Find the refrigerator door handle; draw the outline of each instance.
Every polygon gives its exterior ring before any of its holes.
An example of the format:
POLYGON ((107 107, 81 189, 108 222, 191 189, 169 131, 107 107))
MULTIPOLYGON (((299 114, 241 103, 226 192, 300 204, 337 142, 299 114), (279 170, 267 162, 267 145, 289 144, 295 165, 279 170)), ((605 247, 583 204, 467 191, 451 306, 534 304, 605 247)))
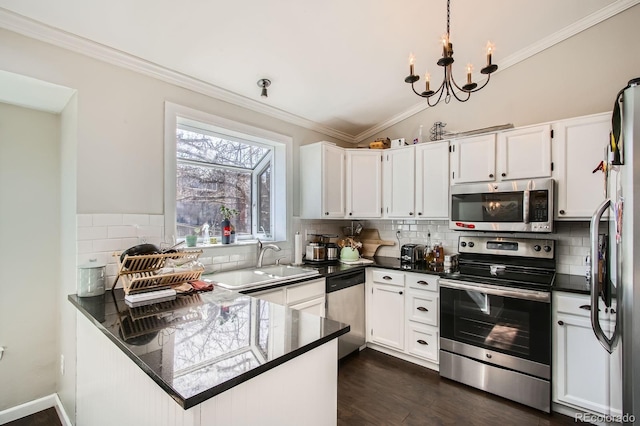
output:
MULTIPOLYGON (((607 199, 599 205, 591 219, 590 225, 591 261, 591 278, 590 282, 591 286, 591 325, 596 337, 605 350, 611 353, 613 350, 617 332, 617 320, 613 335, 609 339, 605 334, 599 322, 599 302, 598 265, 599 252, 598 241, 600 220, 611 204, 611 199, 607 199)), ((602 285, 608 285, 607 282, 602 285)))

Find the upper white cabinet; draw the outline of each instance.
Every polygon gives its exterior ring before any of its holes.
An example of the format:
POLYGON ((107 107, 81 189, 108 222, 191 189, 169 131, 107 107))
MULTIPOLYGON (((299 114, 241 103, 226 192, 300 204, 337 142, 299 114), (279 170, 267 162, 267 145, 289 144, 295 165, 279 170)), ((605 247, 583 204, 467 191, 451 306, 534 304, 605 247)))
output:
POLYGON ((486 182, 551 177, 551 128, 550 124, 545 124, 506 131, 495 134, 487 134, 453 141, 451 149, 452 159, 452 183, 486 182))
POLYGON ((553 176, 557 183, 556 188, 556 219, 582 219, 591 217, 599 203, 604 200, 604 176, 602 172, 592 173, 601 161, 605 161, 611 123, 611 117, 610 113, 599 114, 560 121, 553 124, 554 135, 552 152, 554 161, 554 167, 553 176))
POLYGON ((497 180, 511 180, 551 177, 551 125, 547 124, 516 129, 502 132, 497 134, 497 180))
POLYGON ((300 212, 301 217, 307 219, 334 218, 345 218, 345 150, 329 142, 320 142, 300 147, 300 154, 300 212))
POLYGON ((449 141, 438 142, 418 144, 415 148, 415 177, 416 181, 415 194, 415 208, 417 218, 434 219, 448 219, 449 213, 449 141))
POLYGON ((383 193, 384 217, 391 218, 444 219, 448 218, 449 194, 449 141, 427 143, 387 150, 383 154, 383 164, 384 188, 383 193))
POLYGON ((459 183, 495 181, 495 158, 496 135, 493 133, 463 139, 453 140, 451 143, 451 157, 452 177, 451 182, 455 184, 459 183))
POLYGON ((416 218, 415 203, 415 146, 410 146, 394 149, 388 149, 383 153, 384 199, 384 216, 390 218, 416 218))
POLYGON ((346 218, 379 218, 382 214, 382 153, 378 150, 353 149, 355 150, 346 150, 346 218))

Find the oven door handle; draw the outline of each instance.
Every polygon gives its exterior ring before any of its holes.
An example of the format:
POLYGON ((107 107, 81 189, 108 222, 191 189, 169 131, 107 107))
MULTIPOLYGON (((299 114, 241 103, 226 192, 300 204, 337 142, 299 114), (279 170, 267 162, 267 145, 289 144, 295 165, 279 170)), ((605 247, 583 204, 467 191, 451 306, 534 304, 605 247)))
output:
POLYGON ((477 284, 473 284, 445 279, 440 279, 438 284, 442 287, 471 291, 492 295, 514 298, 515 299, 527 300, 539 302, 550 303, 550 293, 532 290, 520 289, 516 289, 500 286, 477 284))

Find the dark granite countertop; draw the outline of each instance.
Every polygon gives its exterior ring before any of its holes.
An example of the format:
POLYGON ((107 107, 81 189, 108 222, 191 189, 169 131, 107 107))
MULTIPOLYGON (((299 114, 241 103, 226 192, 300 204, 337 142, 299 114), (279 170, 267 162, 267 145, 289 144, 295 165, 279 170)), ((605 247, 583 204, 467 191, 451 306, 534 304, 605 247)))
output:
POLYGON ((575 293, 588 295, 590 292, 590 286, 584 275, 556 274, 552 291, 559 291, 575 293))
POLYGON ((348 325, 227 290, 217 289, 212 292, 181 296, 174 300, 130 309, 125 303, 123 290, 117 289, 102 296, 82 298, 70 294, 68 298, 88 319, 151 378, 186 410, 235 386, 317 347, 349 331, 348 325))

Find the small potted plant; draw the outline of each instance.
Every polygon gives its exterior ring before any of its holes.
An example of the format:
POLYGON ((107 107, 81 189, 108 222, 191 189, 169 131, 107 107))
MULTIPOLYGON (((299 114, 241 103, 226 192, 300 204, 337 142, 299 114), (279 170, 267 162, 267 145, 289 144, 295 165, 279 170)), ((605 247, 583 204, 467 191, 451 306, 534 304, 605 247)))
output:
POLYGON ((192 233, 188 235, 185 236, 185 240, 187 248, 188 247, 196 247, 198 235, 200 233, 200 229, 201 228, 197 227, 193 229, 192 228, 192 233))
POLYGON ((233 228, 230 222, 230 219, 239 214, 238 210, 221 205, 220 208, 221 215, 223 216, 223 220, 221 224, 222 230, 222 244, 231 244, 232 234, 233 228))

